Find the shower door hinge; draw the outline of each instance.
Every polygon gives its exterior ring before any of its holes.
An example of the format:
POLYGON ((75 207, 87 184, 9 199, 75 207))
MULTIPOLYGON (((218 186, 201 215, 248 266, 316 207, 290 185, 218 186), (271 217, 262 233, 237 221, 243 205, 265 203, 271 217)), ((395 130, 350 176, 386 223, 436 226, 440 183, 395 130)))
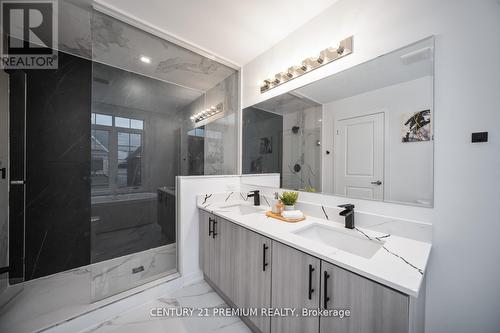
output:
POLYGON ((1 171, 1 179, 6 179, 6 168, 2 168, 0 169, 1 171))

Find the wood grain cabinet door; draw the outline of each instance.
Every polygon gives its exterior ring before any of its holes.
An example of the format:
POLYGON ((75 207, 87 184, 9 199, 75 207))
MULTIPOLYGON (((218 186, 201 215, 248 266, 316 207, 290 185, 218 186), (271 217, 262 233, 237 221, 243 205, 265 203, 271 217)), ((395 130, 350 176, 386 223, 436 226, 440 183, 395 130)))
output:
MULTIPOLYGON (((272 264, 271 241, 270 239, 242 227, 238 227, 236 232, 235 261, 234 292, 234 302, 237 307, 244 308, 256 308, 260 311, 261 308, 269 308, 271 304, 271 276, 272 264)), ((266 316, 256 316, 247 318, 263 333, 270 333, 270 317, 266 316)))
POLYGON ((319 332, 319 318, 316 316, 307 317, 302 317, 302 309, 316 309, 319 307, 320 295, 320 277, 321 271, 320 260, 311 256, 275 241, 272 244, 273 265, 272 278, 272 299, 271 303, 273 308, 295 308, 299 317, 271 317, 271 332, 276 333, 292 333, 319 332))
POLYGON ((200 268, 207 277, 210 277, 210 250, 209 246, 211 241, 211 227, 213 215, 203 210, 199 210, 199 215, 200 219, 199 224, 199 256, 200 268), (209 227, 210 229, 210 235, 209 232, 209 227))
POLYGON ((234 293, 235 287, 234 278, 235 280, 235 248, 238 246, 237 241, 237 230, 239 227, 233 223, 219 217, 215 217, 216 221, 215 234, 216 232, 214 250, 216 251, 217 259, 213 266, 217 271, 216 275, 217 279, 217 287, 223 292, 225 296, 231 300, 233 300, 235 295, 234 293))
POLYGON ((408 296, 370 280, 331 264, 322 261, 321 284, 322 288, 321 297, 321 308, 334 309, 350 309, 350 317, 339 318, 331 317, 320 317, 320 332, 325 333, 403 333, 408 332, 408 321, 409 309, 408 296))

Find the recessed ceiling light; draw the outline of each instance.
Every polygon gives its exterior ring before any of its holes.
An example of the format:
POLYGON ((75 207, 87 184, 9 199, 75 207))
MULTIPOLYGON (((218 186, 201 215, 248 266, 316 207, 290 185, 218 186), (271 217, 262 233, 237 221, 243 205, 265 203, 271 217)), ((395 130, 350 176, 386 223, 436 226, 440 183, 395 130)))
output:
POLYGON ((150 57, 142 56, 141 55, 140 60, 144 63, 149 64, 151 63, 151 59, 150 57))

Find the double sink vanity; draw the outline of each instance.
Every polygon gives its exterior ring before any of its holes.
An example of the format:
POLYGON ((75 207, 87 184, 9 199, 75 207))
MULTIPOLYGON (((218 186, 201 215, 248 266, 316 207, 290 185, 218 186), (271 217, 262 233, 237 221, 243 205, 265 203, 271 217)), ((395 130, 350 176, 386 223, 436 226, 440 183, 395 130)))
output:
POLYGON ((345 228, 338 208, 298 202, 297 206, 306 214, 306 220, 296 223, 289 223, 267 217, 271 195, 262 195, 262 205, 255 207, 243 192, 205 194, 198 197, 198 206, 200 213, 200 266, 208 283, 235 309, 258 309, 258 314, 240 317, 254 332, 423 332, 425 284, 425 269, 431 248, 430 225, 355 212, 361 224, 352 229, 345 228), (293 314, 284 316, 261 315, 261 309, 294 309, 293 314), (406 230, 398 232, 397 225, 401 226, 406 230))

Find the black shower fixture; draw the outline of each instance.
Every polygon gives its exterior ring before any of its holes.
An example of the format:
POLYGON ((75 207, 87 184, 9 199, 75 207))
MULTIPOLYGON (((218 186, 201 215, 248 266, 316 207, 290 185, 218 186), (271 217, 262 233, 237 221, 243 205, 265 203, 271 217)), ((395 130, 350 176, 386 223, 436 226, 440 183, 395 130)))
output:
POLYGON ((297 134, 300 128, 299 126, 293 126, 292 129, 292 133, 297 134))

